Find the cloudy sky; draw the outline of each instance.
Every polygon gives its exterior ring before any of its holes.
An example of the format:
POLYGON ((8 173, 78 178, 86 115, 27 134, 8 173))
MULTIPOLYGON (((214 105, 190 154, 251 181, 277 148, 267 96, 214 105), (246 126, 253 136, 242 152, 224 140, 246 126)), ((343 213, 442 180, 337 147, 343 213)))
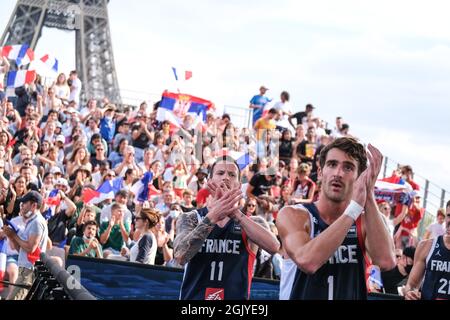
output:
MULTIPOLYGON (((261 1, 177 0, 127 1, 111 0, 109 8, 116 66, 123 95, 128 97, 140 95, 150 98, 159 95, 165 88, 175 90, 171 66, 193 70, 194 77, 189 83, 181 85, 182 90, 211 100, 220 105, 245 106, 262 83, 270 88, 269 95, 277 99, 282 90, 290 91, 292 103, 299 112, 307 102, 317 106, 317 114, 332 124, 337 114, 350 124, 352 133, 379 147, 383 153, 398 162, 411 164, 417 173, 450 191, 450 148, 448 123, 450 119, 450 9, 449 1, 378 1, 369 3, 362 1, 261 1)), ((63 70, 68 71, 74 67, 74 33, 46 29, 36 51, 50 51, 60 58, 63 70)), ((3 30, 15 5, 15 0, 1 0, 0 30, 3 30)))

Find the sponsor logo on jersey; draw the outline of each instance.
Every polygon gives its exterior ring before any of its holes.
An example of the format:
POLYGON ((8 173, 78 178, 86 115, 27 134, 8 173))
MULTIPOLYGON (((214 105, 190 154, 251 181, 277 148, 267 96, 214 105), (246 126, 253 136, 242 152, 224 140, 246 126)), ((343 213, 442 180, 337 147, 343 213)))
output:
POLYGON ((205 300, 224 300, 224 289, 222 288, 206 288, 205 295, 205 300))
POLYGON ((242 230, 241 225, 240 225, 236 223, 235 222, 233 228, 232 233, 237 234, 241 234, 242 232, 242 230))

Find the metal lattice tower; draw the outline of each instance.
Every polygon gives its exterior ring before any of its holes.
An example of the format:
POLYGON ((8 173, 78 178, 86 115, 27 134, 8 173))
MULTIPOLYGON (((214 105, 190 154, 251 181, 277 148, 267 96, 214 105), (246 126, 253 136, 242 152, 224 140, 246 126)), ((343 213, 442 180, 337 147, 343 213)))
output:
POLYGON ((0 46, 6 45, 27 44, 34 50, 41 35, 43 26, 66 30, 74 30, 76 34, 76 67, 80 78, 83 83, 83 98, 99 98, 107 97, 112 102, 121 103, 121 99, 114 61, 107 6, 110 0, 18 0, 10 19, 1 39, 0 46))

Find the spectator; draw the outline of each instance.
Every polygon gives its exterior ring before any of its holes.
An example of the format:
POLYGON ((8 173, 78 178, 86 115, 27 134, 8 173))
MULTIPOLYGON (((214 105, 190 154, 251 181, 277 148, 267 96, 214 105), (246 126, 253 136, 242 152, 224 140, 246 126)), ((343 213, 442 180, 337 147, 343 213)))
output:
POLYGON ((413 196, 413 201, 401 223, 400 227, 396 233, 395 237, 396 243, 396 248, 403 248, 407 246, 416 245, 417 239, 417 228, 419 224, 425 213, 425 209, 420 206, 421 197, 417 192, 413 196))
POLYGON ((201 168, 197 170, 196 175, 196 179, 190 182, 188 186, 188 189, 192 191, 195 195, 200 190, 206 187, 207 183, 208 170, 201 168))
POLYGON ((412 189, 416 191, 419 191, 420 188, 418 184, 413 181, 413 171, 411 166, 407 165, 401 167, 401 174, 404 181, 411 185, 412 189))
POLYGON ((313 127, 309 127, 306 135, 306 139, 299 143, 296 149, 296 154, 299 159, 303 162, 309 162, 312 164, 314 160, 314 155, 317 149, 316 140, 315 128, 313 127))
POLYGON ((406 247, 403 251, 400 259, 397 259, 397 263, 394 269, 387 271, 381 273, 383 285, 386 293, 393 294, 399 294, 398 287, 404 286, 406 284, 407 278, 411 271, 414 264, 415 247, 406 247))
POLYGON ((136 217, 136 229, 140 235, 134 246, 130 250, 130 262, 137 262, 145 264, 155 264, 155 258, 158 245, 157 240, 155 236, 155 232, 154 228, 158 223, 160 219, 160 215, 157 211, 150 209, 142 209, 140 213, 136 217))
POLYGON ((116 204, 119 205, 122 211, 123 217, 124 222, 128 224, 129 225, 131 225, 133 215, 127 207, 129 192, 125 190, 120 190, 115 194, 114 199, 114 203, 110 205, 105 206, 101 211, 100 216, 100 220, 101 224, 105 222, 111 221, 112 217, 112 211, 116 204))
POLYGON ((287 91, 283 91, 280 96, 280 101, 276 103, 275 104, 273 108, 277 110, 278 114, 277 115, 277 129, 281 131, 289 130, 289 118, 292 114, 292 109, 289 101, 290 99, 290 95, 287 91))
POLYGON ((311 167, 306 163, 301 163, 298 169, 298 176, 294 184, 294 192, 292 195, 292 200, 296 203, 312 203, 316 187, 315 183, 309 178, 311 171, 311 167))
POLYGON ((263 141, 263 137, 265 132, 268 130, 272 130, 276 128, 276 125, 274 119, 277 114, 277 110, 273 108, 271 108, 268 112, 266 116, 263 117, 256 121, 254 125, 254 129, 256 130, 256 137, 258 141, 263 141))
POLYGON ((183 200, 181 203, 181 208, 183 212, 189 212, 195 209, 195 208, 193 205, 193 200, 194 192, 188 189, 183 192, 183 200))
POLYGON ((271 101, 271 99, 269 99, 265 96, 266 92, 270 89, 264 86, 260 86, 260 94, 253 97, 250 102, 250 109, 253 109, 253 125, 262 117, 263 111, 267 103, 271 101))
POLYGON ((20 201, 24 195, 28 194, 29 190, 28 190, 25 177, 19 175, 15 180, 10 186, 9 191, 6 197, 5 203, 7 204, 6 211, 6 218, 9 220, 13 218, 18 216, 20 211, 20 201))
MULTIPOLYGON (((21 200, 21 206, 20 211, 26 222, 26 228, 18 235, 8 226, 3 229, 5 234, 11 242, 13 248, 19 251, 18 261, 19 273, 16 283, 31 286, 34 280, 34 262, 39 259, 40 253, 45 253, 47 246, 48 232, 46 223, 39 210, 43 202, 42 196, 37 191, 29 191, 21 200)), ((8 298, 11 300, 23 300, 30 289, 23 287, 14 287, 8 298)))
POLYGON ((291 125, 294 129, 298 128, 299 126, 303 126, 304 122, 304 118, 305 120, 308 116, 309 114, 310 116, 315 108, 312 104, 307 104, 305 108, 305 111, 298 112, 290 116, 289 116, 288 120, 291 125), (296 119, 296 126, 293 124, 292 119, 296 119))
POLYGON ((248 198, 245 203, 244 207, 242 211, 246 216, 254 216, 256 215, 258 210, 258 206, 257 201, 253 198, 248 198))
POLYGON ((280 160, 287 162, 292 158, 293 152, 293 144, 294 140, 290 131, 286 129, 282 131, 282 136, 280 140, 279 152, 279 156, 280 160))
POLYGON ((103 254, 102 247, 100 243, 96 237, 97 236, 98 228, 96 221, 90 220, 83 224, 83 236, 81 237, 78 236, 74 238, 70 245, 69 253, 77 256, 81 256, 95 258, 103 258, 103 254))
POLYGON ((423 240, 432 239, 436 238, 445 234, 445 224, 444 226, 445 219, 445 208, 441 208, 437 210, 436 222, 428 226, 423 237, 423 240))
POLYGON ((80 96, 82 88, 82 83, 78 77, 78 74, 76 70, 70 72, 69 78, 70 88, 70 92, 69 101, 74 101, 77 107, 79 107, 80 103, 80 96))
POLYGON ((264 195, 271 196, 270 191, 275 179, 276 174, 274 170, 269 169, 267 172, 259 173, 255 174, 250 181, 246 192, 248 198, 258 197, 264 195))
POLYGON ((55 91, 55 96, 63 102, 68 103, 70 95, 70 88, 68 84, 67 83, 67 79, 65 74, 64 73, 60 73, 57 78, 56 81, 53 86, 53 90, 55 91))
POLYGON ((126 245, 128 243, 130 230, 130 224, 124 218, 124 210, 122 205, 116 203, 111 206, 111 219, 102 223, 100 227, 100 242, 102 245, 103 250, 104 258, 110 258, 109 256, 112 255, 111 258, 117 258, 121 254, 122 250, 126 245))

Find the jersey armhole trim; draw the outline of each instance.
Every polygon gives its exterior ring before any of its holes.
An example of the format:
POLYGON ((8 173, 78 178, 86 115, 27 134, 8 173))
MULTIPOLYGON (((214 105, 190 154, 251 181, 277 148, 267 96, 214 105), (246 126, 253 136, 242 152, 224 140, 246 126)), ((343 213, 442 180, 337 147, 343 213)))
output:
POLYGON ((426 260, 426 265, 428 265, 429 260, 430 260, 435 247, 439 237, 435 237, 433 240, 433 242, 429 250, 426 260))

